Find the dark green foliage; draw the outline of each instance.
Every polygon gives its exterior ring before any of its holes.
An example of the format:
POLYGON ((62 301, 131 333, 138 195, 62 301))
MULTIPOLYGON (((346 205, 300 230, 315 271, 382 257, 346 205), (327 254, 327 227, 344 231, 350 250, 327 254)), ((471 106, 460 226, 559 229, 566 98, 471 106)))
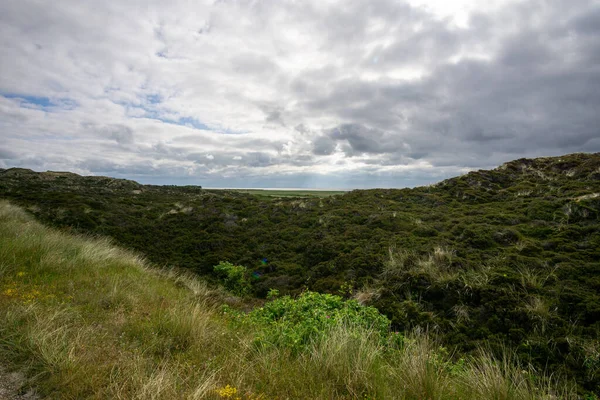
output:
POLYGON ((600 377, 595 363, 600 337, 600 154, 575 154, 560 157, 516 160, 491 171, 473 172, 432 186, 412 189, 359 190, 329 197, 269 197, 224 190, 212 191, 195 187, 151 186, 103 177, 83 177, 66 173, 40 173, 19 169, 0 170, 0 196, 24 207, 48 224, 66 229, 112 237, 119 245, 140 251, 153 262, 187 268, 216 281, 214 268, 222 259, 247 268, 244 277, 252 277, 243 291, 264 298, 272 287, 285 295, 298 295, 307 289, 335 293, 351 281, 356 292, 368 287, 370 303, 380 309, 397 328, 426 327, 440 333, 446 343, 468 352, 484 342, 499 347, 508 344, 537 366, 576 379, 582 392, 600 389, 600 377), (405 264, 389 270, 389 248, 409 251, 405 264))

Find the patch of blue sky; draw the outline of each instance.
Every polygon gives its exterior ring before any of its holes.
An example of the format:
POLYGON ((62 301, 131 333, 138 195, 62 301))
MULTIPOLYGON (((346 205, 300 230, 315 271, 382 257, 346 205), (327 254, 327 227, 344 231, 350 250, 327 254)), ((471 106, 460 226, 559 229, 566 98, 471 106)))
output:
POLYGON ((212 131, 219 131, 212 128, 200 121, 195 118, 189 117, 180 117, 176 119, 171 118, 163 116, 164 114, 152 108, 145 107, 129 106, 132 108, 143 110, 144 114, 132 118, 143 118, 152 119, 160 121, 164 123, 172 124, 189 127, 194 129, 212 131))
POLYGON ((142 118, 153 119, 158 120, 163 122, 167 122, 165 118, 161 117, 161 113, 158 110, 142 106, 133 105, 124 103, 116 103, 122 105, 130 110, 135 110, 135 115, 132 115, 131 118, 142 118))
POLYGON ((6 98, 12 99, 16 99, 21 100, 21 104, 26 103, 43 107, 48 107, 53 105, 52 101, 47 97, 29 96, 25 95, 11 94, 4 94, 3 92, 2 96, 6 98))
POLYGON ((238 131, 227 128, 225 128, 210 126, 201 121, 196 118, 187 116, 183 117, 176 117, 171 113, 165 111, 154 107, 162 102, 163 98, 160 94, 152 94, 150 95, 146 95, 144 105, 138 105, 128 104, 124 102, 114 102, 132 110, 140 111, 129 117, 134 118, 138 118, 153 119, 165 123, 189 127, 190 128, 224 134, 240 134, 249 133, 246 131, 238 131))
POLYGON ((199 121, 194 118, 186 117, 181 117, 176 123, 175 121, 176 124, 186 126, 193 127, 194 129, 207 130, 213 130, 210 128, 205 124, 199 121))
POLYGON ((211 131, 216 133, 225 134, 242 134, 248 132, 239 131, 235 131, 230 129, 212 126, 209 126, 195 118, 189 117, 181 117, 177 120, 167 119, 159 119, 166 123, 170 123, 183 126, 190 127, 194 129, 211 131))
POLYGON ((250 133, 250 131, 242 130, 235 130, 227 128, 222 128, 218 129, 214 129, 221 133, 225 134, 234 135, 238 135, 250 133))
POLYGON ((147 102, 151 104, 158 104, 162 102, 162 96, 159 94, 153 94, 151 95, 147 95, 146 98, 147 102))
POLYGON ((46 111, 51 111, 52 109, 65 110, 71 110, 76 108, 77 104, 74 100, 66 98, 53 99, 43 96, 36 96, 7 93, 0 93, 0 96, 10 99, 15 99, 20 100, 20 107, 25 108, 42 109, 46 111))

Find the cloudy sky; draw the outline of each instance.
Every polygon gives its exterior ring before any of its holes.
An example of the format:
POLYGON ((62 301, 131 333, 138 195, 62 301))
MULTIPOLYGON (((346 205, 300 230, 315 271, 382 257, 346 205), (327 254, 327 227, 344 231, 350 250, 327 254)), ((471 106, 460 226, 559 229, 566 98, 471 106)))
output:
POLYGON ((600 1, 586 0, 436 0, 169 0, 60 0, 1 0, 0 5, 0 169, 17 166, 38 170, 67 170, 82 174, 124 177, 145 183, 202 185, 208 187, 302 187, 325 188, 403 187, 427 184, 474 169, 490 168, 516 158, 600 151, 600 1))

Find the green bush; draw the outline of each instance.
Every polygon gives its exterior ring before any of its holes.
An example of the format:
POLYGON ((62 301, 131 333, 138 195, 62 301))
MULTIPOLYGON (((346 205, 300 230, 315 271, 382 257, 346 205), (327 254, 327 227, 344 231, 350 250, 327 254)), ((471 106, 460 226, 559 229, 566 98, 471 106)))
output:
POLYGON ((368 329, 380 335, 382 340, 386 339, 389 332, 390 321, 375 308, 360 305, 356 300, 344 300, 341 296, 312 292, 305 292, 295 299, 285 296, 271 301, 247 314, 247 322, 256 327, 263 333, 257 337, 257 344, 291 348, 293 350, 300 350, 313 341, 325 337, 331 329, 341 324, 368 329))
POLYGON ((243 266, 235 265, 229 262, 225 262, 221 261, 218 265, 214 266, 214 270, 220 278, 221 278, 226 289, 239 296, 243 296, 249 293, 251 288, 248 276, 247 268, 243 266))

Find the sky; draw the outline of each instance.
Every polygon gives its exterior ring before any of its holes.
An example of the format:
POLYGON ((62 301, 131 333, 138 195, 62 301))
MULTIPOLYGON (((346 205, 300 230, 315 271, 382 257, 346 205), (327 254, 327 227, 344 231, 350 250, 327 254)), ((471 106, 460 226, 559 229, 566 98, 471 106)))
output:
POLYGON ((600 0, 459 0, 455 1, 411 0, 117 0, 1 0, 0 5, 0 168, 18 167, 133 179, 141 183, 202 185, 206 187, 335 188, 410 187, 429 184, 473 170, 494 168, 512 159, 600 151, 600 0))

